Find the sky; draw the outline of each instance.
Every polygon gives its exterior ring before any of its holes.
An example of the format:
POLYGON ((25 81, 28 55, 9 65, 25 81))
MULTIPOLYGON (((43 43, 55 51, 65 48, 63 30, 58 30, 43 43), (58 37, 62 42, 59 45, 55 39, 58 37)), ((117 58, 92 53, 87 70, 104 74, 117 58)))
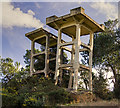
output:
MULTIPOLYGON (((46 25, 46 18, 51 16, 54 15, 59 16, 57 17, 70 13, 70 9, 71 9, 82 6, 85 10, 85 13, 98 23, 101 24, 102 24, 108 20, 109 19, 114 19, 118 18, 118 2, 104 2, 104 0, 101 2, 0 2, 0 6, 1 4, 2 6, 0 9, 0 33, 2 34, 0 37, 0 50, 0 55, 2 55, 2 58, 10 57, 11 58, 15 61, 13 62, 17 61, 21 63, 21 66, 25 67, 25 65, 23 55, 25 54, 26 50, 26 49, 30 49, 30 41, 29 39, 25 37, 25 33, 27 33, 38 28, 42 27, 47 30, 51 32, 56 35, 57 35, 57 31, 53 29, 46 25)), ((82 37, 81 40, 86 43, 88 43, 89 39, 85 37, 82 37)), ((70 39, 69 38, 65 38, 66 41, 70 39)))

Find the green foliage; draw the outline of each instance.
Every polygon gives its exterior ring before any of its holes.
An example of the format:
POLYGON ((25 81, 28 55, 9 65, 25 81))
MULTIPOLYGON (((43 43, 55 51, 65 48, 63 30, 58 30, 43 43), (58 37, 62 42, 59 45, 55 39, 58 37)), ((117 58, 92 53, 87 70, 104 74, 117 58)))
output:
MULTIPOLYGON (((107 22, 105 22, 105 26, 106 26, 105 32, 98 34, 95 35, 94 42, 93 60, 93 62, 94 66, 98 66, 97 65, 101 66, 101 68, 105 69, 105 70, 109 68, 111 68, 112 71, 114 76, 115 81, 114 86, 114 92, 115 90, 116 92, 119 87, 119 82, 118 82, 119 80, 117 76, 120 74, 119 72, 120 70, 120 29, 116 29, 115 26, 117 24, 117 20, 110 20, 107 22)), ((118 92, 116 93, 120 94, 118 92)))
POLYGON ((63 88, 56 90, 52 91, 48 94, 50 103, 53 105, 60 104, 70 103, 72 100, 71 96, 70 98, 70 93, 69 93, 64 89, 63 88))
MULTIPOLYGON (((42 70, 43 69, 45 64, 44 59, 45 59, 45 55, 43 55, 45 54, 41 55, 38 57, 37 58, 35 62, 35 66, 34 64, 36 70, 42 70)), ((26 52, 24 56, 23 56, 25 64, 26 64, 26 70, 29 71, 30 69, 30 62, 31 50, 26 50, 26 52)), ((35 53, 39 53, 42 52, 37 49, 34 49, 34 53, 37 54, 35 53)))
POLYGON ((54 85, 53 80, 49 78, 47 79, 43 77, 35 76, 32 77, 28 77, 22 80, 21 82, 17 83, 19 86, 14 85, 13 82, 16 80, 14 80, 9 82, 9 83, 13 83, 6 86, 4 88, 3 86, 3 91, 2 95, 3 99, 3 107, 18 106, 25 107, 23 106, 31 107, 35 107, 49 105, 54 105, 63 103, 67 103, 71 101, 71 99, 68 92, 63 89, 62 89, 59 87, 54 85), (7 104, 8 102, 9 100, 9 104, 7 104))
MULTIPOLYGON (((99 67, 101 69, 105 70, 106 72, 111 71, 113 72, 114 78, 115 79, 114 88, 116 88, 117 89, 119 85, 118 80, 117 74, 120 74, 119 72, 120 70, 120 29, 118 29, 117 30, 116 25, 118 22, 117 18, 116 20, 108 20, 108 21, 104 23, 105 27, 105 32, 95 34, 94 36, 94 40, 93 57, 93 66, 95 67, 99 67)), ((83 59, 82 60, 83 64, 88 64, 89 62, 89 57, 88 52, 83 52, 82 55, 83 55, 83 59)))
POLYGON ((86 91, 88 89, 89 79, 88 81, 89 77, 89 72, 87 71, 81 71, 80 74, 80 79, 82 79, 85 85, 86 91))
POLYGON ((65 88, 69 87, 68 86, 69 80, 69 75, 64 74, 65 72, 63 70, 63 74, 62 77, 63 75, 61 86, 65 88))
POLYGON ((117 78, 118 76, 117 81, 118 79, 117 83, 118 83, 116 87, 114 89, 114 94, 116 98, 120 99, 120 75, 118 73, 117 78))
POLYGON ((1 59, 1 63, 2 75, 1 75, 3 79, 1 79, 5 81, 3 82, 7 82, 11 80, 13 76, 19 72, 19 69, 20 63, 17 62, 13 63, 13 60, 11 58, 7 58, 5 59, 1 59))
POLYGON ((112 66, 118 68, 120 67, 118 67, 120 63, 119 60, 119 56, 120 58, 119 52, 120 44, 117 43, 116 40, 118 37, 116 33, 117 31, 115 33, 113 32, 106 32, 108 31, 105 32, 100 34, 96 34, 94 38, 94 50, 93 57, 94 65, 97 65, 102 64, 106 66, 110 66, 110 67, 112 66), (104 43, 103 41, 104 39, 104 43))
POLYGON ((100 97, 102 99, 110 99, 114 96, 110 97, 111 95, 110 91, 107 89, 108 83, 107 85, 107 80, 108 79, 104 78, 104 74, 101 70, 99 73, 99 76, 98 77, 96 76, 93 81, 93 92, 94 92, 96 96, 100 97))
MULTIPOLYGON (((54 83, 53 79, 49 78, 48 76, 47 80, 44 76, 40 75, 35 75, 31 77, 30 78, 28 72, 24 69, 23 69, 16 71, 17 68, 15 68, 14 64, 12 59, 7 59, 8 62, 3 62, 2 66, 4 66, 3 64, 6 63, 6 65, 5 65, 8 70, 7 66, 9 67, 9 66, 13 67, 15 71, 13 71, 11 72, 15 74, 9 79, 11 80, 4 82, 6 81, 2 80, 3 89, 2 90, 2 107, 5 108, 13 107, 17 108, 26 107, 40 107, 48 105, 54 105, 62 103, 68 103, 70 101, 69 94, 68 92, 63 89, 62 90, 59 86, 55 86, 54 83), (50 100, 52 99, 52 98, 56 100, 50 100), (8 64, 7 63, 9 64, 11 65, 7 65, 8 64), (58 96, 57 98, 55 97, 58 96), (53 101, 53 103, 51 102, 53 101), (53 94, 55 95, 52 95, 53 94)), ((3 75, 10 74, 12 73, 10 72, 9 74, 10 69, 9 71, 3 75)), ((4 60, 6 61, 6 59, 4 60)))

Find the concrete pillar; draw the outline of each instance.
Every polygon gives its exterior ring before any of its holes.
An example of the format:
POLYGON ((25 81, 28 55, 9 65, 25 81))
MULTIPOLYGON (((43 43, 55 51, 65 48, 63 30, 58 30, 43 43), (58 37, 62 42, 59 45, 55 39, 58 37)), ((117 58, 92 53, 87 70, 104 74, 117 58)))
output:
MULTIPOLYGON (((72 88, 72 84, 73 76, 73 68, 70 72, 70 77, 68 87, 70 90, 72 88)), ((73 43, 72 47, 71 60, 71 64, 73 64, 74 60, 75 48, 74 44, 73 43)), ((74 37, 72 37, 72 41, 74 41, 74 37)))
POLYGON ((89 65, 90 69, 89 76, 89 89, 92 93, 92 60, 93 46, 93 39, 94 35, 91 31, 90 36, 90 46, 89 59, 89 65))
POLYGON ((69 90, 70 88, 71 90, 72 86, 73 74, 73 70, 71 70, 70 73, 70 77, 68 87, 69 90))
MULTIPOLYGON (((62 82, 62 77, 63 69, 60 69, 60 85, 62 82)), ((61 64, 63 64, 63 49, 61 49, 61 64)))
POLYGON ((46 78, 49 70, 49 36, 46 36, 46 43, 45 56, 45 76, 46 78))
POLYGON ((59 27, 58 32, 58 36, 57 45, 57 49, 56 62, 56 70, 54 79, 56 80, 55 85, 58 83, 58 79, 59 73, 60 69, 59 71, 60 60, 61 48, 60 49, 61 37, 61 29, 59 27))
POLYGON ((31 55, 30 68, 30 76, 32 76, 33 72, 34 64, 34 60, 33 56, 34 52, 34 41, 31 41, 31 55))
POLYGON ((78 76, 79 62, 79 50, 81 42, 80 39, 80 31, 81 33, 80 29, 81 31, 81 27, 78 23, 76 26, 76 37, 74 45, 75 43, 75 54, 73 67, 74 69, 74 76, 73 89, 76 90, 77 90, 78 82, 78 76))

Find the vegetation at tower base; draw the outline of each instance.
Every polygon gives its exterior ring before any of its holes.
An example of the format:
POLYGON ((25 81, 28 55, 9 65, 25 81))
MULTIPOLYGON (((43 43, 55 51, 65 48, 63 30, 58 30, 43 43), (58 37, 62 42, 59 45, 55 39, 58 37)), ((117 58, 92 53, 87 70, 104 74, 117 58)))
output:
POLYGON ((3 105, 2 103, 3 108, 10 107, 17 107, 17 108, 26 106, 30 107, 39 107, 45 105, 54 105, 60 103, 58 104, 70 103, 68 102, 72 101, 68 92, 61 87, 57 86, 55 86, 52 79, 50 78, 46 79, 45 77, 37 75, 31 77, 27 76, 26 78, 26 73, 23 71, 21 71, 12 78, 11 79, 10 81, 6 82, 2 82, 3 86, 2 93, 2 99, 3 105))
POLYGON ((87 101, 87 102, 91 100, 92 95, 86 92, 81 94, 81 92, 76 94, 76 93, 69 91, 66 88, 66 82, 64 83, 68 78, 68 76, 64 76, 63 79, 63 85, 59 86, 56 86, 55 87, 53 78, 50 77, 46 78, 45 79, 44 75, 35 75, 31 77, 29 77, 29 72, 25 70, 27 69, 21 68, 23 69, 19 70, 19 66, 14 64, 13 60, 9 58, 5 58, 7 59, 2 59, 2 64, 1 62, 3 72, 2 77, 2 108, 6 108, 13 107, 17 108, 26 107, 32 107, 49 106, 49 105, 51 106, 63 104, 77 102, 83 102, 87 101), (9 79, 6 79, 6 76, 9 75, 9 79))
POLYGON ((49 106, 54 106, 54 105, 70 103, 74 101, 75 102, 81 102, 90 101, 90 98, 92 95, 88 93, 84 94, 75 94, 68 91, 64 88, 63 87, 55 86, 52 79, 50 78, 46 79, 45 77, 36 75, 31 77, 23 78, 24 72, 21 72, 21 73, 17 75, 13 78, 12 78, 10 82, 4 83, 3 82, 2 100, 3 104, 2 105, 3 108, 16 107, 14 108, 28 107, 32 107, 49 106), (89 98, 86 98, 87 97, 89 98))
POLYGON ((104 73, 101 69, 99 72, 99 75, 94 78, 93 83, 93 91, 96 96, 100 98, 105 100, 109 100, 113 98, 114 96, 113 97, 113 92, 111 91, 107 88, 108 84, 107 81, 108 79, 104 77, 104 73))
MULTIPOLYGON (((29 107, 38 107, 48 105, 52 105, 70 103, 72 100, 71 96, 70 98, 70 93, 64 88, 63 87, 55 86, 54 83, 53 77, 51 77, 51 76, 46 79, 43 74, 40 74, 29 77, 29 71, 30 55, 30 51, 28 50, 25 51, 27 52, 24 57, 25 59, 25 63, 27 64, 27 68, 26 69, 22 68, 20 71, 19 68, 20 65, 17 61, 15 64, 11 58, 2 59, 1 61, 2 67, 2 88, 3 86, 2 93, 2 102, 3 102, 2 106, 3 108, 12 107, 17 107, 17 108, 26 106, 29 107)), ((40 58, 35 65, 36 65, 36 70, 41 68, 44 67, 44 59, 42 59, 44 55, 40 57, 40 58)), ((66 75, 63 77, 63 81, 66 81, 69 79, 68 75, 66 75)), ((66 63, 67 61, 67 57, 65 53, 64 55, 63 62, 66 63)), ((51 63, 53 64, 49 67, 54 70, 55 66, 55 63, 51 63)), ((66 83, 64 82, 62 86, 67 87, 66 83)), ((52 49, 51 48, 52 52, 55 52, 56 48, 52 49)), ((35 50, 35 52, 40 52, 39 50, 35 50)), ((52 56, 51 54, 50 57, 52 56)))

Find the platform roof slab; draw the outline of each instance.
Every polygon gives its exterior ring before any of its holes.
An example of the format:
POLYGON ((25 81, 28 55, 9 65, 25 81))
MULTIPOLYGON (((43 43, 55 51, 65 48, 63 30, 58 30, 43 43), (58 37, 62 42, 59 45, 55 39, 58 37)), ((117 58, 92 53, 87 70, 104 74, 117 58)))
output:
POLYGON ((77 7, 79 8, 71 9, 69 14, 59 17, 56 16, 56 15, 49 17, 46 18, 46 24, 55 29, 58 30, 58 28, 61 28, 63 33, 64 33, 70 36, 70 37, 74 36, 75 38, 76 34, 76 27, 75 25, 77 20, 77 23, 80 23, 82 25, 81 30, 81 36, 86 35, 88 35, 90 32, 91 31, 95 33, 99 32, 103 32, 104 30, 104 25, 100 24, 99 24, 96 22, 91 18, 87 15, 85 13, 83 8, 81 7, 77 7))

